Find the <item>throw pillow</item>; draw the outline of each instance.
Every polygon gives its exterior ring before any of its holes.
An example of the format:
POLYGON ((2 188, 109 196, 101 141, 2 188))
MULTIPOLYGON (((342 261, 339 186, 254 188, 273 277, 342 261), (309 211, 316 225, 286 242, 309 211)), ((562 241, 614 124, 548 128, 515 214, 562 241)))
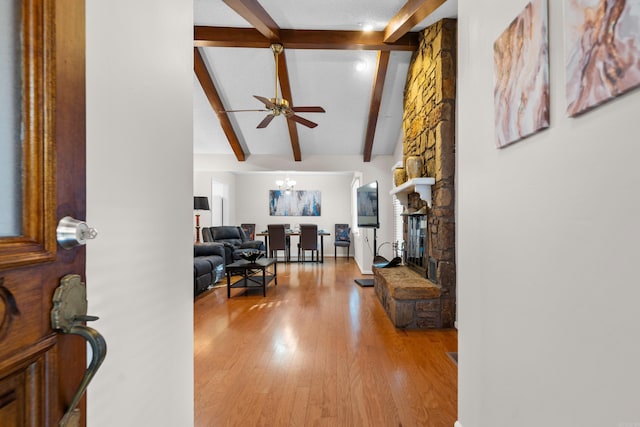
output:
POLYGON ((350 228, 346 227, 348 228, 344 228, 338 229, 338 232, 336 238, 339 241, 349 241, 349 238, 350 228))

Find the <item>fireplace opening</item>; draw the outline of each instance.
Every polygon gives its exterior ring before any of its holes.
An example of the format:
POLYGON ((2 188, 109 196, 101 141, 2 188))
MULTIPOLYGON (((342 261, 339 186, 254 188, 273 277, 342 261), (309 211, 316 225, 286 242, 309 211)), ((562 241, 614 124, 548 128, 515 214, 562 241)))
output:
POLYGON ((428 255, 429 251, 427 233, 427 216, 423 214, 406 215, 406 241, 404 259, 405 266, 406 265, 419 273, 424 277, 427 277, 428 265, 428 255))

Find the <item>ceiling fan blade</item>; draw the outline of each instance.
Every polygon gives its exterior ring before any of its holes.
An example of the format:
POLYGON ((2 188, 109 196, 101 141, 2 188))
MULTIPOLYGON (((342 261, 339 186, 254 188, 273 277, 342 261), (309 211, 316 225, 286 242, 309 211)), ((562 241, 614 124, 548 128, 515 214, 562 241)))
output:
POLYGON ((222 110, 218 112, 222 113, 226 113, 243 112, 266 112, 271 110, 261 109, 241 109, 239 110, 222 110))
POLYGON ((274 104, 268 99, 264 97, 254 95, 254 99, 255 98, 262 102, 268 109, 273 109, 278 107, 274 104))
POLYGON ((291 110, 295 112, 309 112, 320 113, 324 113, 325 111, 322 107, 318 106, 300 106, 296 107, 291 107, 291 110))
POLYGON ((264 128, 272 121, 275 116, 276 115, 270 114, 269 114, 261 121, 257 127, 258 128, 264 128))
POLYGON ((294 114, 288 114, 290 115, 286 115, 287 119, 292 120, 310 128, 314 128, 318 125, 317 124, 294 114))

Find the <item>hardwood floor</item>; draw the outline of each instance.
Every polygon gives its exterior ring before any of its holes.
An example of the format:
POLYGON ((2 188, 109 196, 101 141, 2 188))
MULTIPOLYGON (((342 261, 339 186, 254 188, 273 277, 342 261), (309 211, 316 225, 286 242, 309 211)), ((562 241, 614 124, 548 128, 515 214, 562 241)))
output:
POLYGON ((354 261, 327 257, 324 264, 306 263, 278 263, 278 285, 269 285, 266 298, 257 289, 244 296, 242 290, 232 290, 232 299, 227 299, 226 288, 213 289, 196 298, 194 315, 195 393, 195 427, 224 426, 453 426, 457 415, 457 367, 446 353, 458 351, 456 330, 418 331, 394 329, 371 288, 360 288, 353 279, 362 277, 354 261))

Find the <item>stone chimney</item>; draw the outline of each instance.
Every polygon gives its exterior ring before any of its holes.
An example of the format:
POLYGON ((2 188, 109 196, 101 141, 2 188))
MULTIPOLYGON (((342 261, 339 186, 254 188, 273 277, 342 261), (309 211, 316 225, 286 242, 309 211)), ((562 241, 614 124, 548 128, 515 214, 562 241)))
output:
MULTIPOLYGON (((435 183, 432 187, 432 208, 427 210, 428 261, 427 278, 442 287, 441 306, 441 323, 443 327, 452 327, 455 318, 456 290, 455 243, 454 181, 455 173, 455 125, 457 20, 444 19, 424 30, 420 38, 420 47, 413 55, 408 72, 404 95, 403 141, 403 162, 410 156, 420 156, 423 160, 422 176, 435 178, 435 183)), ((417 210, 427 205, 416 192, 408 196, 408 207, 417 210)))

